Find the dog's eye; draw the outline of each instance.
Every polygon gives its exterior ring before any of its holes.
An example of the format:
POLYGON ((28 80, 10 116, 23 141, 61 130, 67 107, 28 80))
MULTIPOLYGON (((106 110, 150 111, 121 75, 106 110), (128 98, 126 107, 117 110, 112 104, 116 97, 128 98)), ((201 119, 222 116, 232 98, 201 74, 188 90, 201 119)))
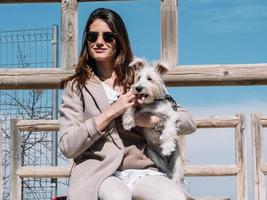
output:
POLYGON ((137 78, 137 81, 139 81, 141 77, 139 75, 137 78))
POLYGON ((147 79, 147 80, 152 81, 152 78, 148 76, 147 79))

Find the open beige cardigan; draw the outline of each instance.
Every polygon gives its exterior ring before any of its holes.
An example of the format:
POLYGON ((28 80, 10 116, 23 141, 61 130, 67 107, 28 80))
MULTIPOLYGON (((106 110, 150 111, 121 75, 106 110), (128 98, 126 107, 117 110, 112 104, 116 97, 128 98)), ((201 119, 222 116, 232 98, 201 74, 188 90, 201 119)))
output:
MULTIPOLYGON (((91 94, 91 95, 82 87, 82 91, 85 104, 85 110, 83 110, 83 105, 81 99, 81 91, 77 88, 77 84, 73 84, 73 91, 71 87, 72 82, 70 81, 65 85, 62 97, 62 102, 60 110, 60 148, 63 154, 68 158, 72 158, 76 161, 71 172, 68 196, 69 200, 97 200, 99 188, 104 179, 112 175, 119 167, 123 159, 124 147, 115 127, 115 123, 113 122, 102 132, 98 132, 95 127, 94 118, 110 106, 102 86, 98 80, 90 80, 85 85, 91 94), (109 132, 113 137, 107 137, 104 141, 102 136, 109 132)), ((190 114, 184 110, 182 108, 179 113, 182 124, 181 126, 182 134, 188 134, 195 131, 196 126, 190 114)))

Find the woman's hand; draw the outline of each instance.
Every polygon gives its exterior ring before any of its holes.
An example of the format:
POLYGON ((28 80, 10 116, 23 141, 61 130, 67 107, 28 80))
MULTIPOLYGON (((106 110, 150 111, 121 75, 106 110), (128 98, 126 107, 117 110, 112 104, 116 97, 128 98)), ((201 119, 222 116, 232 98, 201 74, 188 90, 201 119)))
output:
POLYGON ((116 102, 112 104, 108 110, 109 114, 113 117, 111 118, 115 118, 119 116, 124 113, 127 109, 135 105, 135 95, 133 94, 130 91, 126 93, 119 96, 118 100, 116 102))
POLYGON ((149 113, 138 113, 136 114, 135 115, 135 122, 137 126, 145 128, 151 128, 156 127, 154 126, 160 122, 160 117, 156 115, 149 113))
POLYGON ((122 114, 129 108, 135 104, 135 95, 130 92, 128 92, 125 94, 120 95, 117 101, 110 106, 110 107, 95 118, 96 129, 99 131, 100 131, 104 130, 109 123, 115 118, 121 115, 122 114))

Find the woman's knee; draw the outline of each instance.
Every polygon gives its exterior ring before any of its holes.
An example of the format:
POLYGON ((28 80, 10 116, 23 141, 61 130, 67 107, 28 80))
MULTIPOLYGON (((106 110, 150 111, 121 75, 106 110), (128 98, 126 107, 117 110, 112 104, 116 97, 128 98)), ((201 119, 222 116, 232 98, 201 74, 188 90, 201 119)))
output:
POLYGON ((183 188, 180 188, 181 186, 177 184, 173 181, 163 176, 145 176, 147 177, 142 177, 135 185, 132 194, 134 198, 132 199, 137 200, 152 200, 150 199, 157 200, 186 200, 186 196, 183 191, 183 188))
POLYGON ((129 189, 125 183, 118 178, 111 176, 113 177, 109 177, 105 180, 103 182, 100 187, 99 192, 99 200, 131 200, 131 193, 129 189))

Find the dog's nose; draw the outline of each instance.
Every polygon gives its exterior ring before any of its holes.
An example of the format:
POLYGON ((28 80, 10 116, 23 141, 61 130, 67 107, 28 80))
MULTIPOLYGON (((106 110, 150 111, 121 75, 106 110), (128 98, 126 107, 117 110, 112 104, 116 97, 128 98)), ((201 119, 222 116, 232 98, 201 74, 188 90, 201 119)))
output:
POLYGON ((137 92, 141 92, 143 88, 142 86, 139 86, 135 88, 137 92))

